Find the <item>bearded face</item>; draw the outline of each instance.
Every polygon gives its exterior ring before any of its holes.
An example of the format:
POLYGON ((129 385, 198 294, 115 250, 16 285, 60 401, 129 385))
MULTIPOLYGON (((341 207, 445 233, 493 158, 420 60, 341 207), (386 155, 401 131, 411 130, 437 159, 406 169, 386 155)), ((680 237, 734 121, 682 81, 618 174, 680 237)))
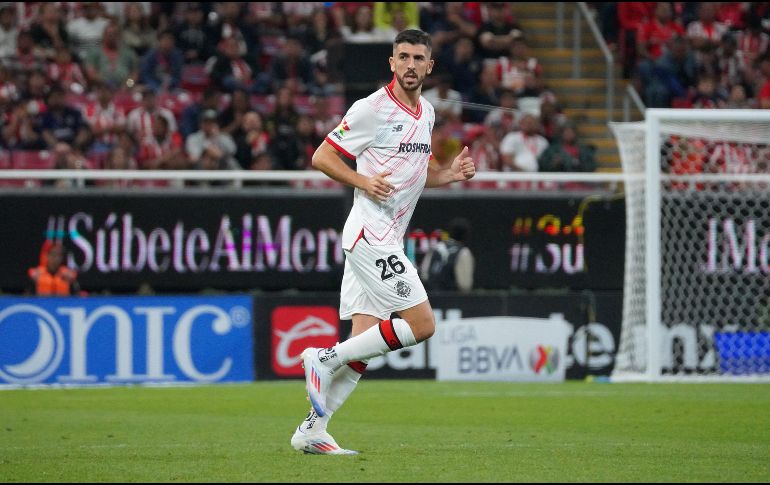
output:
POLYGON ((390 59, 391 70, 395 73, 396 80, 404 91, 410 92, 420 89, 426 77, 432 70, 434 62, 430 57, 431 53, 427 46, 422 44, 418 44, 414 45, 407 42, 403 42, 396 45, 394 49, 394 55, 390 59))

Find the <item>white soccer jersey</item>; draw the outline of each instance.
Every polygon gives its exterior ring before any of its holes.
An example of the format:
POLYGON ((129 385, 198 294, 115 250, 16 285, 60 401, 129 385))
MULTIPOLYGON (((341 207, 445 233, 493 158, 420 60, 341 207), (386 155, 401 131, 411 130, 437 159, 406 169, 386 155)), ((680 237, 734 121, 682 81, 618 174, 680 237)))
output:
POLYGON ((394 185, 395 189, 385 202, 370 197, 363 190, 355 189, 354 203, 343 230, 343 248, 350 250, 362 235, 373 246, 403 245, 404 234, 426 182, 428 163, 431 156, 431 135, 435 120, 434 108, 422 97, 415 113, 397 99, 392 90, 395 80, 391 84, 354 103, 346 114, 339 126, 326 137, 326 141, 346 156, 356 160, 357 172, 367 177, 388 171, 393 173, 385 178, 394 185))

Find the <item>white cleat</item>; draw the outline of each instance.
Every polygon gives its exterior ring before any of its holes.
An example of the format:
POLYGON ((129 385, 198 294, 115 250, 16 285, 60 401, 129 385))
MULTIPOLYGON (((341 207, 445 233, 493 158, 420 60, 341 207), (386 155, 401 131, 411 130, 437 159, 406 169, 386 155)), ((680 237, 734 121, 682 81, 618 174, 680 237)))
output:
POLYGON ((349 450, 341 448, 327 431, 312 433, 303 433, 298 427, 291 439, 291 444, 293 448, 306 454, 335 455, 357 455, 358 451, 349 450))
POLYGON ((321 362, 318 356, 318 348, 311 347, 304 350, 301 355, 306 379, 306 385, 310 401, 317 414, 321 417, 325 417, 328 413, 326 409, 326 397, 332 381, 333 374, 326 365, 321 362))

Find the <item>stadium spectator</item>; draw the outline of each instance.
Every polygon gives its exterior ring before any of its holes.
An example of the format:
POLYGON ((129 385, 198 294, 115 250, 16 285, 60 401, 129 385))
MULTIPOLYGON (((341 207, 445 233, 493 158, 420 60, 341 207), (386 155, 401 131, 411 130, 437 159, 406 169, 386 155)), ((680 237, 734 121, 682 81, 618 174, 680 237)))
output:
POLYGON ((342 35, 331 20, 330 14, 325 8, 319 8, 312 12, 309 26, 304 33, 302 40, 302 44, 309 55, 314 59, 314 55, 333 47, 341 41, 342 35))
POLYGON ((154 136, 154 132, 153 128, 156 114, 160 114, 168 121, 169 129, 173 132, 177 132, 177 124, 173 113, 168 109, 158 105, 155 91, 147 87, 142 87, 139 91, 141 95, 141 105, 130 112, 127 121, 127 128, 140 143, 146 137, 150 137, 154 136))
POLYGON ((739 50, 742 54, 747 72, 752 69, 756 60, 767 51, 770 46, 770 36, 763 30, 761 17, 750 11, 746 17, 746 29, 740 31, 735 34, 739 50))
POLYGON ((685 32, 684 28, 674 17, 670 2, 658 2, 655 8, 654 15, 638 29, 636 46, 638 59, 637 69, 644 72, 639 76, 646 79, 651 76, 654 63, 664 52, 667 44, 675 35, 684 36, 685 32))
POLYGON ((194 168, 202 170, 241 169, 234 157, 237 150, 235 143, 230 135, 221 132, 218 122, 218 113, 213 110, 206 110, 201 114, 200 130, 189 136, 184 144, 190 162, 194 168))
MULTIPOLYGON (((493 65, 488 65, 482 69, 478 86, 474 90, 471 94, 470 101, 476 104, 489 106, 491 108, 495 106, 499 106, 501 90, 496 67, 493 65)), ((480 109, 466 110, 468 121, 480 123, 484 121, 488 112, 480 109)))
POLYGON ((40 128, 42 136, 49 148, 53 148, 57 143, 64 142, 80 150, 84 149, 90 137, 88 126, 79 110, 71 107, 66 103, 66 92, 59 85, 54 85, 48 94, 46 111, 41 115, 40 128))
POLYGON ((44 149, 48 146, 43 138, 39 128, 39 109, 38 104, 34 101, 19 101, 12 104, 12 108, 8 110, 8 113, 2 127, 2 132, 4 145, 10 149, 27 150, 35 150, 44 149))
POLYGON ((67 296, 79 294, 80 288, 77 279, 77 272, 67 267, 65 263, 63 243, 46 240, 41 249, 39 261, 39 265, 28 270, 28 281, 25 292, 26 294, 40 296, 67 296))
POLYGON ((373 21, 376 29, 384 41, 391 42, 395 39, 398 33, 407 29, 419 29, 419 8, 417 2, 374 2, 373 21))
POLYGON ((698 9, 698 20, 690 23, 687 27, 686 35, 693 49, 698 50, 708 47, 715 49, 718 48, 722 38, 728 29, 726 25, 716 20, 717 4, 710 2, 700 2, 698 9))
POLYGON ((437 117, 434 126, 431 139, 431 152, 435 162, 441 169, 449 167, 456 156, 461 152, 462 148, 461 141, 451 133, 451 125, 448 120, 437 117))
POLYGON ((472 37, 462 36, 452 43, 450 48, 445 49, 439 56, 437 63, 446 73, 451 73, 450 77, 452 84, 452 88, 460 93, 463 97, 470 97, 472 93, 479 83, 479 77, 482 67, 481 61, 477 55, 472 37))
POLYGON ((655 62, 653 71, 648 79, 641 79, 645 104, 649 107, 670 107, 673 98, 687 98, 690 94, 690 89, 694 87, 697 76, 697 67, 696 58, 690 50, 686 39, 675 35, 669 42, 668 50, 655 62))
MULTIPOLYGON (((477 171, 501 171, 501 157, 499 149, 499 138, 493 129, 481 125, 477 125, 467 132, 465 144, 469 147, 469 156, 471 156, 476 164, 477 171)), ((471 180, 463 183, 465 187, 474 188, 493 188, 497 186, 497 182, 493 181, 477 181, 471 180)))
POLYGON ((133 50, 137 58, 141 58, 151 49, 156 46, 156 41, 159 37, 150 24, 149 16, 145 12, 139 2, 126 2, 124 5, 124 16, 121 26, 122 44, 133 50))
POLYGON ((619 25, 618 40, 618 48, 621 53, 621 57, 623 65, 623 78, 630 78, 637 61, 637 47, 636 45, 638 33, 653 15, 654 2, 617 2, 617 20, 619 25))
POLYGON ((756 78, 755 91, 757 94, 757 106, 762 109, 770 109, 770 55, 766 54, 764 57, 758 60, 759 72, 756 78))
POLYGON ((59 47, 56 52, 55 60, 47 65, 47 72, 48 78, 52 83, 61 85, 66 91, 75 94, 83 94, 87 88, 87 80, 85 75, 79 64, 75 62, 69 49, 65 47, 59 47))
POLYGON ((568 121, 566 116, 557 102, 552 97, 545 97, 540 104, 540 122, 542 129, 542 133, 549 142, 554 138, 561 129, 568 121))
POLYGON ((120 28, 117 23, 110 23, 105 27, 101 44, 89 50, 85 56, 84 66, 90 82, 105 82, 117 87, 122 86, 132 87, 138 78, 138 59, 132 50, 121 43, 120 28))
POLYGON ((38 15, 37 21, 32 24, 30 28, 30 33, 39 55, 48 59, 53 59, 57 50, 61 48, 70 48, 69 41, 69 35, 59 7, 55 2, 40 2, 38 5, 38 15))
POLYGON ((552 141, 538 159, 539 172, 591 172, 595 171, 597 165, 595 157, 595 147, 578 142, 576 128, 573 124, 569 123, 562 126, 552 141))
POLYGON ((180 124, 180 133, 185 139, 191 134, 199 130, 199 126, 200 116, 203 111, 209 109, 216 111, 220 109, 221 98, 222 96, 219 90, 213 86, 204 90, 200 102, 192 104, 184 108, 181 115, 180 124))
POLYGON ((247 25, 245 21, 244 8, 243 4, 239 2, 223 2, 218 5, 218 16, 211 27, 211 39, 216 47, 221 50, 224 48, 223 41, 230 39, 235 39, 236 50, 238 57, 243 58, 248 64, 252 64, 257 60, 255 56, 259 54, 259 38, 256 32, 247 25))
POLYGON ((273 92, 282 86, 286 86, 291 89, 294 93, 304 93, 308 91, 309 86, 313 81, 313 68, 307 54, 304 52, 300 37, 291 36, 286 39, 280 54, 273 59, 270 70, 273 87, 273 92))
POLYGON ((715 17, 717 21, 725 25, 730 30, 739 30, 745 28, 745 14, 749 3, 743 2, 719 2, 715 17))
MULTIPOLYGON (((104 165, 104 170, 133 170, 137 169, 137 164, 133 156, 122 147, 116 145, 111 150, 105 160, 104 165)), ((97 185, 101 187, 128 188, 138 185, 136 179, 110 179, 97 181, 97 185)))
POLYGON ((726 103, 725 108, 734 109, 748 109, 752 108, 751 104, 747 96, 746 90, 744 86, 740 84, 736 84, 731 87, 728 99, 726 103))
POLYGON ((432 34, 433 49, 434 57, 445 55, 456 42, 463 38, 469 38, 472 43, 478 33, 479 25, 473 21, 471 12, 463 2, 448 2, 444 3, 433 3, 432 8, 435 12, 434 18, 430 21, 430 25, 425 27, 424 30, 432 34))
POLYGON ((101 83, 96 86, 96 102, 87 104, 83 110, 84 117, 90 128, 93 141, 90 151, 100 154, 109 152, 117 142, 119 133, 125 130, 127 121, 126 114, 122 109, 117 107, 114 101, 115 89, 105 83, 101 83))
POLYGON ((500 82, 501 88, 513 90, 517 95, 521 95, 525 89, 525 80, 529 75, 530 79, 530 88, 535 87, 541 84, 542 68, 537 59, 528 55, 528 47, 526 41, 520 37, 512 41, 510 49, 507 55, 499 58, 496 63, 496 67, 500 82))
POLYGON ((724 36, 720 47, 716 53, 716 64, 718 87, 723 93, 729 93, 733 85, 746 84, 748 79, 742 52, 738 48, 737 40, 731 32, 724 36))
POLYGON ((34 114, 43 113, 46 109, 46 101, 48 93, 51 87, 43 69, 37 69, 30 72, 26 79, 22 93, 22 99, 36 105, 34 109, 30 106, 30 113, 34 114))
POLYGON ((20 31, 17 36, 16 41, 16 52, 5 60, 12 69, 16 72, 27 72, 40 70, 46 68, 42 58, 36 54, 34 47, 34 41, 29 31, 20 31))
POLYGON ((522 36, 523 32, 510 11, 509 3, 505 2, 491 2, 487 4, 487 20, 483 24, 479 30, 478 37, 478 42, 482 49, 481 52, 482 57, 486 59, 496 59, 508 55, 513 45, 514 40, 522 36))
POLYGON ((436 75, 436 86, 423 92, 423 97, 431 103, 435 110, 437 118, 442 118, 447 121, 459 121, 462 114, 462 98, 459 92, 451 88, 451 74, 445 72, 436 75))
POLYGON ((330 105, 330 99, 325 96, 317 96, 314 98, 313 109, 313 116, 316 134, 323 138, 335 128, 342 120, 342 115, 332 111, 330 105))
POLYGON ((223 39, 220 43, 221 47, 219 52, 216 56, 209 59, 206 64, 206 69, 213 84, 219 89, 225 92, 232 92, 233 90, 240 89, 252 92, 256 90, 255 75, 253 70, 241 52, 237 37, 233 36, 223 39))
POLYGON ((126 151, 125 148, 119 145, 115 145, 111 150, 108 156, 105 160, 104 168, 108 170, 128 170, 137 169, 138 165, 132 154, 126 151))
POLYGON ((385 31, 393 27, 395 17, 403 17, 406 27, 410 29, 419 29, 420 16, 418 3, 414 2, 374 2, 373 16, 373 20, 375 27, 385 31))
POLYGON ((0 60, 0 116, 6 112, 4 108, 8 107, 10 103, 17 101, 20 97, 20 91, 15 77, 7 65, 0 60))
POLYGON ((103 35, 105 30, 110 22, 102 13, 100 2, 82 2, 82 15, 70 20, 67 24, 67 32, 69 37, 69 41, 77 56, 82 59, 86 57, 88 51, 99 46, 100 42, 103 42, 103 35))
POLYGON ((534 172, 538 171, 538 158, 548 147, 548 142, 543 136, 539 134, 540 128, 538 120, 533 114, 525 114, 522 118, 520 124, 520 131, 513 132, 506 135, 501 142, 500 147, 504 171, 521 171, 534 172))
POLYGON ((160 114, 155 114, 152 130, 153 136, 143 138, 136 159, 139 169, 156 170, 182 169, 187 168, 187 160, 183 150, 183 141, 181 135, 177 132, 170 129, 169 124, 165 117, 160 114))
POLYGON ((215 44, 212 34, 205 24, 205 13, 201 4, 197 2, 190 2, 184 10, 184 14, 183 21, 173 26, 172 31, 176 33, 177 37, 177 45, 182 52, 186 63, 195 64, 203 64, 215 54, 214 46, 215 44))
POLYGON ((245 113, 240 119, 239 125, 234 131, 232 135, 236 146, 236 158, 241 167, 246 170, 253 169, 259 156, 267 152, 270 144, 270 137, 264 127, 262 116, 257 112, 252 110, 245 113))
MULTIPOLYGON (((64 142, 57 142, 53 148, 53 163, 54 169, 61 170, 89 170, 93 168, 91 164, 80 150, 64 142)), ((58 188, 82 188, 88 185, 93 185, 91 181, 86 182, 84 178, 64 178, 53 181, 52 185, 58 188)))
POLYGON ((299 114, 295 107, 293 92, 286 87, 282 87, 277 90, 275 107, 273 113, 267 118, 267 128, 272 137, 283 136, 292 136, 295 131, 299 117, 299 114))
POLYGON ((500 107, 489 111, 484 120, 484 125, 497 135, 499 141, 508 133, 514 131, 519 126, 520 118, 520 113, 518 110, 517 96, 510 90, 503 90, 500 95, 500 107))
POLYGON ((284 170, 304 170, 308 168, 314 151, 318 144, 312 145, 311 141, 315 141, 320 138, 315 134, 312 122, 307 116, 298 115, 296 124, 290 132, 288 129, 279 130, 271 139, 269 148, 275 169, 284 170), (309 159, 307 151, 313 149, 309 154, 309 159))
POLYGON ((253 109, 249 92, 242 90, 236 90, 232 93, 229 105, 219 114, 219 124, 223 132, 232 135, 235 130, 242 124, 242 118, 245 114, 253 109))
POLYGON ((140 76, 140 82, 154 90, 161 92, 175 91, 180 86, 182 69, 184 61, 182 53, 175 46, 175 39, 174 35, 171 31, 167 30, 159 33, 157 47, 152 49, 141 59, 140 76))
POLYGON ((339 27, 345 42, 358 43, 386 42, 374 25, 372 8, 368 5, 362 4, 356 10, 351 25, 343 24, 339 27))
POLYGON ((713 77, 706 75, 701 75, 697 81, 696 92, 692 100, 692 108, 707 109, 724 108, 727 102, 726 98, 717 87, 717 82, 713 77))
POLYGON ((13 56, 16 51, 16 45, 18 33, 18 29, 16 25, 16 15, 15 8, 10 5, 4 5, 0 7, 0 60, 13 56))

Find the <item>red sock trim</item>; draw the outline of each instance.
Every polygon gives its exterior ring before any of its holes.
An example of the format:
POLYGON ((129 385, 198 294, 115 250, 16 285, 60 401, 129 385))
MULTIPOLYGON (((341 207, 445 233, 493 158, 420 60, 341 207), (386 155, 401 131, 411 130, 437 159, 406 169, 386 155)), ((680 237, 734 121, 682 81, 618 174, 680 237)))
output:
POLYGON ((348 366, 356 372, 360 374, 362 374, 366 371, 367 364, 364 363, 360 361, 352 361, 347 364, 348 366))
POLYGON ((379 329, 382 336, 386 343, 389 347, 391 351, 399 349, 403 347, 395 331, 393 324, 391 320, 383 320, 379 325, 379 329))

